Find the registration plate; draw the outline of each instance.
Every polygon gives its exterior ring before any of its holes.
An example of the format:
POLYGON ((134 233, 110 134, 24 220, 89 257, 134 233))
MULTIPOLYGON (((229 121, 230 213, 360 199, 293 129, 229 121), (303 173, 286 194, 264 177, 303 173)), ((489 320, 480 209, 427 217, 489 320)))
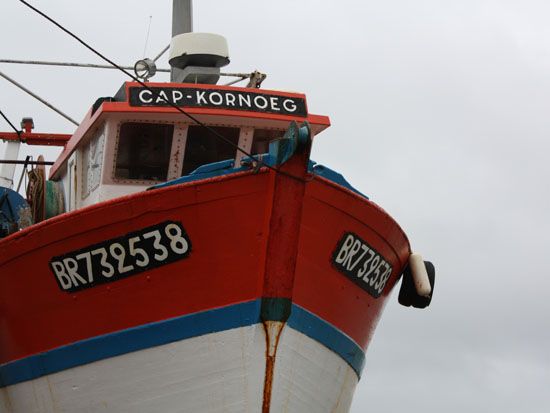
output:
POLYGON ((354 233, 348 232, 341 239, 338 243, 332 257, 332 264, 336 269, 372 296, 378 298, 381 294, 389 279, 392 272, 392 266, 387 260, 366 242, 354 233))
POLYGON ((52 258, 49 263, 58 285, 61 290, 68 292, 73 292, 118 280, 186 258, 191 250, 191 242, 181 223, 173 221, 167 221, 115 238, 103 241, 99 243, 52 258))

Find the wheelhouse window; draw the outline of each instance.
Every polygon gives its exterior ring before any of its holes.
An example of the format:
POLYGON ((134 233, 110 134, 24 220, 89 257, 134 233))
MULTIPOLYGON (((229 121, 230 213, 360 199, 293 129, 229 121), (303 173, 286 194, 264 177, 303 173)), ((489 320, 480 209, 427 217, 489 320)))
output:
POLYGON ((267 153, 269 150, 269 143, 274 140, 284 137, 284 131, 280 130, 262 129, 255 129, 254 131, 252 149, 252 154, 258 154, 267 153))
POLYGON ((238 145, 240 129, 228 127, 210 127, 233 144, 226 142, 209 130, 201 126, 192 125, 188 127, 187 139, 183 166, 182 175, 187 175, 199 167, 206 164, 229 159, 234 159, 236 154, 236 145, 238 145))
POLYGON ((128 122, 121 125, 120 130, 116 158, 116 163, 114 177, 121 180, 160 181, 165 181, 167 178, 174 127, 174 125, 132 122, 128 122))

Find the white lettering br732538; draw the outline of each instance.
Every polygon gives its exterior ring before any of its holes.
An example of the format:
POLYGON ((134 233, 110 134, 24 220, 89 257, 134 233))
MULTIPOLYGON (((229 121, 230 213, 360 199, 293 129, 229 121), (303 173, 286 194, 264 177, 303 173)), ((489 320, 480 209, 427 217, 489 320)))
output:
POLYGON ((49 264, 60 289, 67 292, 73 292, 111 282, 186 258, 191 251, 191 242, 181 223, 173 221, 166 221, 137 231, 52 258, 49 264))
POLYGON ((338 243, 332 257, 332 263, 334 267, 348 278, 375 298, 379 297, 383 291, 392 273, 392 266, 386 259, 363 240, 355 234, 348 232, 341 239, 338 243))

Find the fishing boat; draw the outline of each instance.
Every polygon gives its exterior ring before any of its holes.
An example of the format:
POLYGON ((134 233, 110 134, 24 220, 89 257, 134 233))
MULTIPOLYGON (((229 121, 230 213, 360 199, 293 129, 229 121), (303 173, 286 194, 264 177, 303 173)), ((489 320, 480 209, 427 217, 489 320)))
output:
MULTIPOLYGON (((14 412, 347 412, 363 368, 366 350, 390 293, 401 278, 400 303, 422 309, 431 303, 435 268, 412 251, 408 238, 394 219, 336 171, 310 160, 311 142, 331 125, 328 116, 309 113, 305 94, 260 88, 264 76, 254 71, 246 87, 219 84, 220 69, 229 62, 227 42, 221 35, 191 32, 175 20, 170 50, 171 82, 157 83, 150 80, 157 67, 149 58, 136 63, 136 76, 109 97, 99 97, 71 135, 34 133, 31 119, 23 120, 21 131, 0 134, 8 144, 5 161, 13 160, 21 143, 64 147, 46 179, 43 160, 25 162, 32 165, 26 199, 14 191, 13 162, 2 164, 0 263, 0 411, 14 412)), ((174 0, 174 10, 189 8, 189 2, 174 0)))

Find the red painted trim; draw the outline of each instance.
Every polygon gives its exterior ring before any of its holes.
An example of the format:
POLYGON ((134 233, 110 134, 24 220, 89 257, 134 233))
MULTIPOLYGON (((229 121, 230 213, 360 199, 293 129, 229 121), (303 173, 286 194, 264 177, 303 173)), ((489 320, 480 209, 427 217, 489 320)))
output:
MULTIPOLYGON (((281 91, 275 90, 251 88, 233 86, 217 85, 196 84, 192 83, 174 83, 152 82, 148 82, 147 87, 163 87, 186 88, 191 88, 209 90, 241 91, 244 92, 262 94, 275 95, 289 97, 306 99, 305 94, 296 92, 281 91)), ((126 95, 128 97, 130 87, 143 87, 142 85, 136 82, 125 82, 124 86, 126 95)))
MULTIPOLYGON (((186 112, 192 115, 226 116, 235 117, 240 117, 254 119, 263 119, 279 121, 287 121, 289 122, 293 120, 299 122, 307 121, 312 124, 326 127, 330 126, 330 120, 328 116, 310 114, 306 117, 293 116, 249 111, 193 107, 182 107, 186 112)), ((186 117, 174 108, 170 107, 154 106, 138 106, 140 107, 131 106, 126 102, 103 102, 101 109, 103 113, 147 113, 174 114, 182 116, 190 122, 194 122, 186 117)))
POLYGON ((22 132, 21 134, 5 132, 0 132, 0 139, 8 141, 19 141, 26 144, 31 145, 56 146, 65 146, 72 135, 66 134, 38 133, 32 133, 22 132))
POLYGON ((269 234, 266 250, 263 297, 292 298, 295 270, 298 253, 298 244, 302 214, 303 199, 305 191, 307 170, 311 145, 311 141, 288 161, 278 168, 282 173, 271 171, 272 179, 270 198, 269 234))

